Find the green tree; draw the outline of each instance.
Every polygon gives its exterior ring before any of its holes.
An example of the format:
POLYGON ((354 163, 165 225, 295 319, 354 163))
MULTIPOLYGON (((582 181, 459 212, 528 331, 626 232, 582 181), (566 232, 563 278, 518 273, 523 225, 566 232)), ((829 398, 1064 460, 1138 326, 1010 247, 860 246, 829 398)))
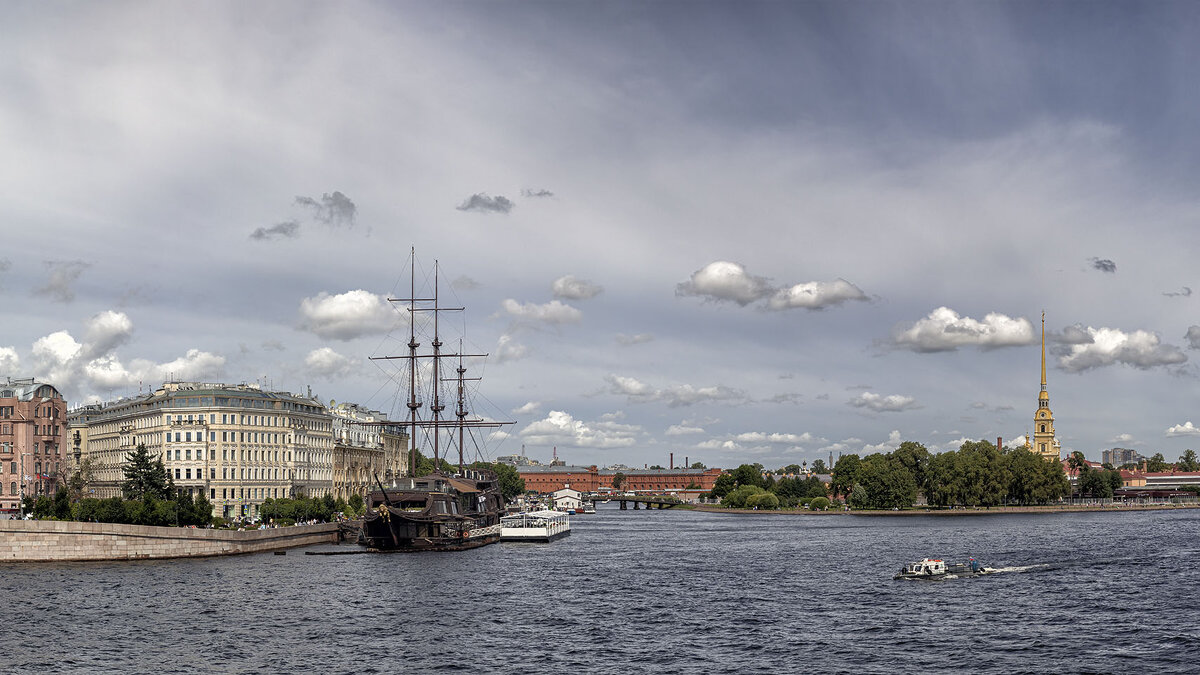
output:
POLYGON ((816 459, 812 464, 811 469, 813 474, 825 474, 829 472, 829 471, 825 464, 824 460, 820 459, 816 459))
POLYGON ((61 520, 67 520, 71 519, 71 503, 68 488, 64 485, 58 487, 53 499, 52 513, 55 518, 61 520))
POLYGON ((918 487, 923 486, 925 482, 925 474, 931 455, 923 444, 911 441, 905 441, 891 454, 911 476, 918 487))
POLYGON ((776 473, 783 474, 798 474, 802 472, 802 467, 798 464, 793 463, 780 468, 776 473))
POLYGON ((1147 462, 1147 472, 1164 472, 1169 470, 1169 465, 1165 460, 1164 455, 1160 452, 1154 454, 1147 462))
POLYGON ((665 470, 665 467, 655 464, 657 465, 652 465, 648 468, 651 470, 665 470))
POLYGON ((617 471, 614 475, 612 479, 612 486, 614 491, 620 491, 623 487, 626 481, 626 476, 623 472, 617 471))
POLYGON ((703 470, 708 469, 704 463, 697 461, 698 462, 693 462, 689 468, 694 469, 698 469, 703 470))
POLYGON ((856 454, 848 454, 839 457, 833 468, 832 476, 831 491, 835 497, 839 495, 849 495, 857 479, 857 474, 861 460, 856 454))
POLYGON ((1073 451, 1067 460, 1067 465, 1074 471, 1080 472, 1084 471, 1086 467, 1090 467, 1081 451, 1073 451))
POLYGON ((730 508, 746 508, 751 497, 758 495, 771 494, 762 488, 754 485, 742 485, 734 489, 725 496, 722 500, 720 505, 730 508))
POLYGON ((812 510, 826 510, 830 505, 830 501, 825 497, 818 497, 813 499, 809 505, 812 510))
POLYGON ((855 508, 867 508, 869 501, 869 495, 866 489, 863 485, 855 484, 849 495, 848 501, 851 506, 855 508))
POLYGON ((886 455, 877 453, 869 456, 862 460, 857 471, 856 487, 862 487, 867 494, 863 506, 874 508, 894 508, 911 506, 916 496, 917 484, 912 474, 905 466, 901 460, 890 453, 886 455))
POLYGON ((510 502, 525 492, 525 481, 514 466, 502 463, 474 462, 470 468, 493 471, 497 476, 499 486, 504 500, 510 502))
POLYGON ((764 483, 761 465, 742 464, 732 472, 735 483, 739 486, 752 486, 763 487, 764 483))
POLYGON ((140 444, 128 455, 124 470, 124 483, 122 487, 125 498, 130 500, 143 499, 150 497, 161 499, 169 498, 174 489, 173 482, 169 477, 163 465, 161 457, 151 457, 144 444, 140 444))
POLYGON ((360 515, 363 513, 364 503, 364 498, 356 493, 351 495, 348 501, 348 506, 354 515, 360 515))
POLYGON ((777 496, 769 492, 765 492, 748 497, 745 502, 746 508, 750 508, 764 510, 773 510, 779 508, 780 502, 777 496))
POLYGON ((1191 449, 1187 449, 1180 457, 1177 466, 1178 471, 1191 472, 1200 471, 1200 461, 1198 461, 1196 453, 1191 449))
POLYGON ((729 473, 723 473, 715 479, 714 486, 710 492, 710 496, 720 499, 724 499, 736 486, 736 482, 734 476, 729 473))

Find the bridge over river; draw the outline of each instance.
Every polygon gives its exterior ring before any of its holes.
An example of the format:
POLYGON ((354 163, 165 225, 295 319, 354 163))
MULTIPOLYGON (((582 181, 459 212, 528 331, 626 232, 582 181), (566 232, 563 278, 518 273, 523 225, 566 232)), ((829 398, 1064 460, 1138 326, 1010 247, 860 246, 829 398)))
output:
POLYGON ((615 501, 619 502, 621 510, 627 510, 629 502, 633 504, 633 509, 638 511, 640 503, 646 509, 656 508, 667 509, 684 504, 678 498, 666 496, 640 496, 618 495, 595 495, 589 496, 585 495, 582 499, 589 500, 594 503, 600 501, 615 501))

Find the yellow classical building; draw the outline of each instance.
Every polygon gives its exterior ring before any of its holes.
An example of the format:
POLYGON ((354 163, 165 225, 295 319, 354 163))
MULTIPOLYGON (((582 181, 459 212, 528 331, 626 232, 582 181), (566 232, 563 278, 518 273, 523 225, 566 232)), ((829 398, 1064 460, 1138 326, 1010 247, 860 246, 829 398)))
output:
POLYGON ((1050 408, 1047 387, 1045 337, 1045 320, 1043 311, 1041 323, 1041 382, 1037 409, 1034 420, 1034 431, 1032 444, 1027 435, 1026 442, 1026 448, 1048 460, 1061 461, 1061 446, 1055 435, 1053 414, 1050 408))

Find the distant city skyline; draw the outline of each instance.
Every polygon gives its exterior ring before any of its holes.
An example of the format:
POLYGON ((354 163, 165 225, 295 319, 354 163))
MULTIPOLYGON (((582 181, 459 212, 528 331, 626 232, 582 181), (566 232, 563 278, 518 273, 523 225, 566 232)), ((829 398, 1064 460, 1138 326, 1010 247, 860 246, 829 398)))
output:
POLYGON ((491 456, 521 452, 548 462, 553 446, 571 464, 667 465, 669 453, 716 467, 758 462, 770 468, 846 453, 888 452, 907 439, 944 452, 968 440, 1023 442, 1039 403, 1039 314, 1046 312, 1049 390, 1061 449, 1095 459, 1112 446, 1174 458, 1199 444, 1196 277, 1200 7, 1190 3, 608 2, 245 4, 12 5, 0 30, 0 135, 7 161, 1 164, 0 377, 35 377, 58 388, 73 406, 156 389, 166 380, 244 383, 357 403, 403 420, 405 409, 377 356, 402 350, 404 313, 386 300, 407 294, 411 247, 425 288, 439 260, 444 298, 468 311, 445 328, 481 354, 480 413, 515 422, 485 444, 491 456))

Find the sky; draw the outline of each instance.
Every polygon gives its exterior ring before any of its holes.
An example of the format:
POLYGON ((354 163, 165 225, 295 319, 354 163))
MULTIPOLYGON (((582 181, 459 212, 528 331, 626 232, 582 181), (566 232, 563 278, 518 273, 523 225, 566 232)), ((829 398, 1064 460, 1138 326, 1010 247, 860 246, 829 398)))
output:
POLYGON ((243 383, 349 401, 404 418, 403 362, 371 359, 406 353, 409 313, 389 299, 431 292, 436 274, 440 305, 458 307, 439 324, 446 351, 489 355, 465 360, 471 406, 483 419, 512 422, 477 441, 482 457, 516 453, 579 464, 643 466, 688 460, 722 468, 757 462, 771 468, 849 453, 870 454, 912 439, 939 453, 977 439, 1016 441, 1031 432, 1040 381, 1041 316, 1045 313, 1048 391, 1062 447, 1096 460, 1111 446, 1176 457, 1199 444, 1200 208, 1200 4, 1167 2, 605 2, 8 3, 0 32, 0 375, 55 383, 73 406, 146 393, 170 380, 243 383))

